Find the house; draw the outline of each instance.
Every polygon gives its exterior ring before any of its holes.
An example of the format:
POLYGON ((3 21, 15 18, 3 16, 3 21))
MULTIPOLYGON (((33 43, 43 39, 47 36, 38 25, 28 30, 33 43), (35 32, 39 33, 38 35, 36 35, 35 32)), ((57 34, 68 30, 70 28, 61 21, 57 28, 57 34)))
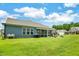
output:
POLYGON ((1 28, 0 30, 0 37, 1 35, 1 28))
POLYGON ((72 27, 69 31, 70 34, 79 34, 79 27, 72 27))
POLYGON ((57 34, 61 36, 64 36, 62 35, 66 34, 67 31, 65 30, 57 30, 57 34))
POLYGON ((4 29, 0 29, 0 36, 2 36, 3 30, 4 29))
POLYGON ((12 34, 14 34, 16 38, 29 37, 45 37, 50 36, 54 33, 51 32, 55 30, 53 28, 49 28, 49 27, 42 24, 37 23, 30 20, 18 20, 11 18, 7 18, 5 23, 1 23, 4 25, 4 36, 6 39, 7 35, 12 34))

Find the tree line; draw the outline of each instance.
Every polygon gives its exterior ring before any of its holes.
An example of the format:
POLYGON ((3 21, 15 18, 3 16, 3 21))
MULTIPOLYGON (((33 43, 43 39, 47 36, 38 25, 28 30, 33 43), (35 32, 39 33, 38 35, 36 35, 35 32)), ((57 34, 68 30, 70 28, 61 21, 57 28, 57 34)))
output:
POLYGON ((52 28, 54 28, 58 30, 59 30, 63 29, 68 31, 71 27, 79 27, 79 22, 75 23, 71 22, 70 24, 66 24, 58 25, 53 25, 52 28))

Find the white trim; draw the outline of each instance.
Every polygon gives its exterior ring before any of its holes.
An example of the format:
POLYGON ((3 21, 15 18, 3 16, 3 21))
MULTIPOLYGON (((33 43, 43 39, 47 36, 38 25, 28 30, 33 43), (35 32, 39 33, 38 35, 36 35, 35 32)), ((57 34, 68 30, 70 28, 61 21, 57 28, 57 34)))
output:
MULTIPOLYGON (((30 28, 25 28, 25 35, 33 35, 34 34, 34 29, 30 28), (26 30, 29 29, 29 34, 27 34, 28 31, 26 30), (30 33, 33 32, 33 34, 30 33), (32 29, 33 31, 31 31, 32 29)), ((24 35, 23 32, 24 26, 22 29, 22 35, 24 35)))
MULTIPOLYGON (((29 34, 27 35, 31 35, 31 28, 27 28, 29 29, 29 34)), ((28 31, 27 30, 27 32, 28 32, 28 31)))
POLYGON ((33 30, 33 31, 30 32, 33 32, 33 34, 30 35, 34 35, 34 30, 33 28, 30 29, 33 30))
MULTIPOLYGON (((23 34, 24 31, 23 31, 23 29, 25 29, 24 27, 22 27, 22 35, 26 35, 26 32, 25 32, 25 34, 23 34)), ((25 30, 26 31, 26 30, 25 30)))
POLYGON ((47 38, 48 36, 48 29, 47 31, 47 38))
POLYGON ((27 35, 27 28, 25 28, 26 30, 25 31, 25 35, 27 35))

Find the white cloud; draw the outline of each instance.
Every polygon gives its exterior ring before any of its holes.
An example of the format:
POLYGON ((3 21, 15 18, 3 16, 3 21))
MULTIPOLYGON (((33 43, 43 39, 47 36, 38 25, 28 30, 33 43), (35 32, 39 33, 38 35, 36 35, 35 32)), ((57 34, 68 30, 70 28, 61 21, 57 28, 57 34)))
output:
MULTIPOLYGON (((72 14, 71 17, 75 17, 73 18, 79 17, 79 14, 75 13, 76 14, 72 14)), ((74 20, 75 20, 75 19, 74 18, 74 20)))
POLYGON ((4 20, 3 19, 8 16, 8 12, 3 10, 0 10, 0 29, 3 28, 2 24, 1 24, 4 20))
POLYGON ((1 24, 3 20, 3 18, 7 17, 8 13, 7 11, 1 10, 0 11, 0 29, 3 28, 2 24, 1 24))
POLYGON ((22 13, 24 13, 24 16, 29 17, 37 18, 38 17, 43 17, 44 19, 45 15, 45 10, 43 10, 47 8, 41 9, 43 8, 38 9, 31 7, 22 7, 24 8, 21 8, 17 9, 19 8, 14 9, 14 11, 22 13))
MULTIPOLYGON (((57 22, 63 23, 67 23, 72 22, 77 16, 78 18, 78 14, 75 13, 75 15, 73 10, 68 10, 64 13, 58 13, 54 12, 51 14, 47 15, 46 16, 45 11, 47 8, 42 8, 38 9, 31 7, 24 7, 22 8, 21 8, 17 9, 19 8, 13 9, 17 12, 24 13, 24 16, 29 17, 36 18, 40 18, 40 17, 46 20, 43 21, 48 22, 52 22, 59 23, 57 22)), ((60 10, 60 7, 59 8, 60 10)))
POLYGON ((64 23, 72 21, 73 19, 69 16, 65 14, 62 14, 54 13, 48 16, 48 18, 49 22, 51 20, 57 22, 64 22, 64 23))
POLYGON ((73 13, 73 11, 71 10, 67 10, 66 13, 69 14, 73 13))
POLYGON ((49 10, 45 7, 42 9, 47 10, 49 10))
POLYGON ((5 22, 5 18, 9 17, 12 18, 16 18, 20 16, 19 14, 11 14, 6 11, 2 10, 0 10, 0 28, 4 28, 3 27, 1 23, 5 22))
POLYGON ((79 5, 78 3, 65 3, 64 6, 67 7, 77 7, 75 6, 79 5))
POLYGON ((63 15, 58 15, 60 16, 56 18, 57 21, 66 23, 69 22, 73 21, 73 18, 70 16, 66 14, 61 14, 63 15))
MULTIPOLYGON (((45 10, 48 8, 43 7, 45 8, 36 9, 38 8, 28 7, 25 7, 21 8, 17 8, 13 10, 20 13, 21 13, 25 14, 23 16, 27 17, 38 18, 44 18, 45 20, 43 21, 47 22, 51 22, 49 23, 53 22, 57 23, 61 22, 59 23, 68 23, 73 21, 73 19, 74 21, 76 17, 79 17, 79 14, 73 12, 75 11, 71 10, 68 10, 64 13, 58 13, 54 12, 48 15, 45 14, 45 10)), ((11 14, 6 11, 2 10, 0 10, 0 17, 5 17, 3 16, 13 18, 17 18, 21 15, 17 14, 11 14)))
POLYGON ((2 10, 0 10, 0 18, 7 18, 5 17, 15 18, 21 15, 17 14, 11 14, 6 11, 2 10))
POLYGON ((55 18, 60 16, 59 15, 58 13, 51 13, 53 14, 49 14, 46 18, 51 20, 52 19, 57 19, 55 18))
POLYGON ((47 18, 46 22, 51 22, 60 23, 58 22, 63 23, 68 23, 74 21, 76 17, 79 17, 79 14, 75 13, 74 14, 72 10, 69 10, 64 13, 59 14, 61 13, 54 13, 50 14, 45 18, 47 18))
POLYGON ((0 17, 3 17, 8 15, 8 12, 4 11, 5 10, 0 10, 0 17))
POLYGON ((2 10, 0 10, 0 18, 4 18, 8 17, 12 18, 16 18, 20 16, 19 14, 11 14, 6 11, 2 10))
POLYGON ((11 14, 13 15, 9 15, 6 17, 18 19, 17 18, 21 16, 18 14, 11 14))
MULTIPOLYGON (((36 18, 40 18, 40 17, 45 19, 45 22, 54 22, 58 23, 56 22, 67 23, 72 22, 77 16, 78 18, 78 14, 75 13, 75 15, 73 10, 68 10, 64 13, 58 13, 54 12, 51 14, 47 15, 46 16, 45 11, 47 8, 41 8, 39 9, 31 7, 24 7, 22 8, 18 8, 14 9, 14 11, 22 13, 24 13, 24 16, 29 17, 36 18)), ((59 9, 60 9, 60 8, 59 7, 59 9)))

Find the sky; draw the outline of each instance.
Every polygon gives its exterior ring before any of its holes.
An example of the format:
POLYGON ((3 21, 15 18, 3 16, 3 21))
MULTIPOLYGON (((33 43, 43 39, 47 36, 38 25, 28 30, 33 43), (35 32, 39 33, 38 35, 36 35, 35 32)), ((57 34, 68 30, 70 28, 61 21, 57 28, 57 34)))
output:
POLYGON ((8 17, 11 18, 13 18, 19 20, 19 19, 24 20, 32 20, 32 21, 40 23, 50 27, 53 25, 63 24, 66 23, 75 22, 79 22, 79 4, 77 3, 0 3, 0 28, 2 28, 2 27, 1 23, 5 21, 4 19, 8 17))

